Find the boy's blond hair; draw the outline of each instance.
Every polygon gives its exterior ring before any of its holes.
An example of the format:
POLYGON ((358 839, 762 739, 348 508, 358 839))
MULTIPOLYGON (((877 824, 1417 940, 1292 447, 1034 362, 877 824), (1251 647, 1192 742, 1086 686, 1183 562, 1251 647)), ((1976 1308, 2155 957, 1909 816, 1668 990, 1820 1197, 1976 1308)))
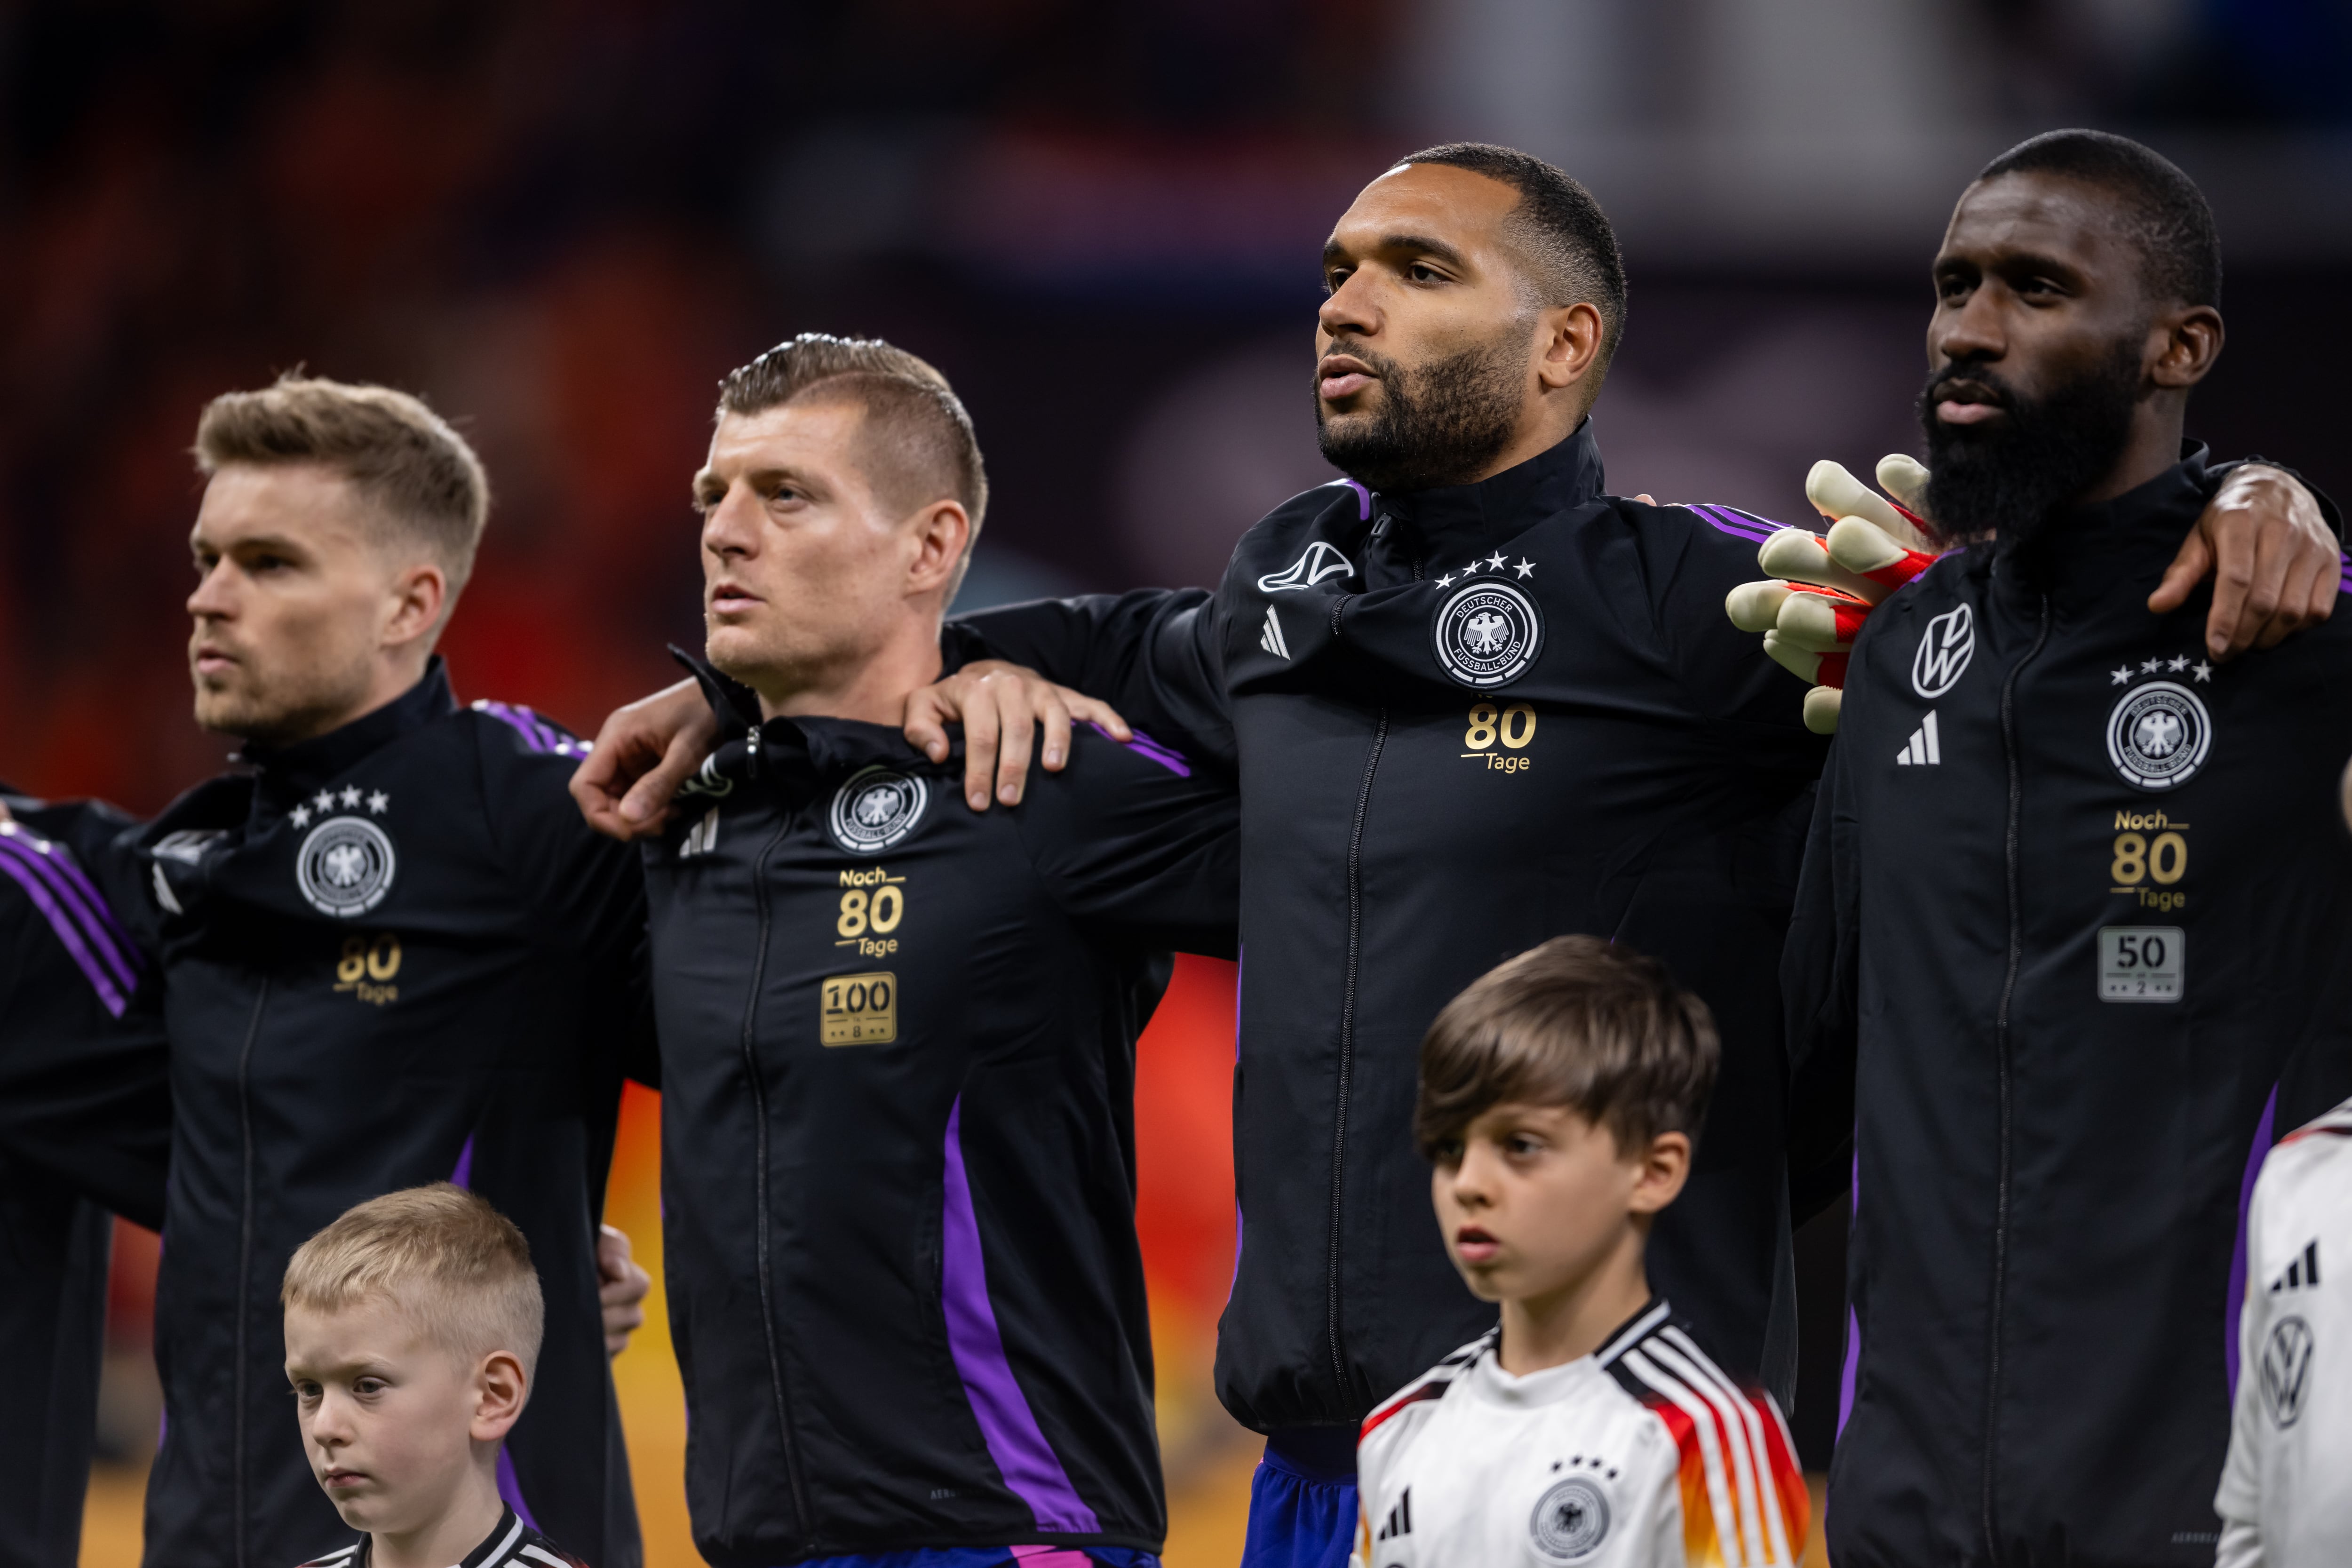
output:
POLYGON ((367 1301, 393 1301, 432 1341, 469 1363, 495 1351, 509 1351, 521 1361, 527 1375, 534 1369, 543 1331, 543 1297, 526 1239, 516 1226, 478 1195, 446 1182, 390 1193, 353 1206, 299 1247, 289 1261, 281 1290, 282 1304, 326 1313, 367 1301))

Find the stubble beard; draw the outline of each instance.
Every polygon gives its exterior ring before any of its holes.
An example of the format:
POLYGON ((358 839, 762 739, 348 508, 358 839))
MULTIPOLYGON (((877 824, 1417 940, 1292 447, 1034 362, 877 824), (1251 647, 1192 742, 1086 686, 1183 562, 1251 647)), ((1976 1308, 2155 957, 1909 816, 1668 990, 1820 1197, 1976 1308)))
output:
POLYGON ((1392 359, 1344 341, 1333 346, 1366 363, 1378 376, 1380 396, 1366 414, 1334 416, 1317 393, 1318 447, 1326 461, 1371 489, 1396 494, 1465 483, 1478 477, 1507 447, 1517 426, 1526 399, 1526 335, 1516 323, 1490 342, 1407 369, 1392 359))
POLYGON ((1928 450, 1927 511, 1941 534, 1957 541, 1979 541, 1997 536, 2013 549, 2044 537, 2053 521, 2074 501, 2111 473, 2126 448, 2143 380, 2140 338, 2132 335, 2120 340, 2107 358, 2076 379, 2037 400, 2026 398, 1989 369, 1949 366, 1932 374, 1917 405, 1928 450), (1947 426, 1934 416, 1939 385, 1959 380, 1980 383, 2000 396, 2007 416, 1988 426, 1947 426))

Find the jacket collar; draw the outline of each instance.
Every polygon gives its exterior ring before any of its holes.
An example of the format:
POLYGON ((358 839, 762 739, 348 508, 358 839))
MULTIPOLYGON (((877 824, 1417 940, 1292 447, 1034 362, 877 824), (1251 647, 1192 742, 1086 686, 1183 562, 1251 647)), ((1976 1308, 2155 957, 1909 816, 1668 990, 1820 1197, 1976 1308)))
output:
POLYGON ((1507 470, 1475 483, 1418 491, 1377 494, 1376 512, 1387 514, 1403 549, 1423 554, 1480 550, 1504 543, 1543 519, 1586 504, 1603 494, 1604 472, 1590 416, 1571 435, 1544 452, 1507 470))
POLYGON ((255 810, 276 813, 289 809, 299 800, 386 745, 457 710, 444 660, 436 654, 417 683, 391 702, 327 733, 279 748, 248 742, 238 757, 256 769, 255 810))
POLYGON ((2184 531, 2201 512, 2216 485, 2206 466, 2209 449, 2201 443, 2183 441, 2180 461, 2137 487, 2105 502, 2074 509, 2052 521, 2039 537, 2013 548, 1997 541, 1993 548, 1995 570, 2023 589, 2045 589, 2070 598, 2080 589, 2098 594, 2127 574, 2136 575, 2147 558, 2168 561, 2179 547, 2184 531))
MULTIPOLYGON (((841 718, 808 716, 760 719, 757 695, 710 667, 707 661, 672 646, 672 656, 696 677, 721 725, 721 742, 705 769, 713 775, 745 780, 765 779, 783 787, 788 795, 803 795, 872 765, 885 765, 907 771, 932 765, 896 728, 841 718)), ((950 763, 962 752, 961 731, 950 731, 950 763)))

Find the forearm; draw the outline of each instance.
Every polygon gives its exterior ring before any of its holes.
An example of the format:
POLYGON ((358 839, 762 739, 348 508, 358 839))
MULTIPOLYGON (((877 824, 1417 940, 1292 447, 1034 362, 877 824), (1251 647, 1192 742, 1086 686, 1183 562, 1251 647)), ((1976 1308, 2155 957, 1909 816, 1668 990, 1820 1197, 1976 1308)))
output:
POLYGON ((1168 744, 1231 769, 1233 744, 1211 595, 1200 589, 1154 590, 1034 602, 958 617, 950 626, 963 660, 990 657, 1031 668, 1050 680, 1110 704, 1131 724, 1168 744))

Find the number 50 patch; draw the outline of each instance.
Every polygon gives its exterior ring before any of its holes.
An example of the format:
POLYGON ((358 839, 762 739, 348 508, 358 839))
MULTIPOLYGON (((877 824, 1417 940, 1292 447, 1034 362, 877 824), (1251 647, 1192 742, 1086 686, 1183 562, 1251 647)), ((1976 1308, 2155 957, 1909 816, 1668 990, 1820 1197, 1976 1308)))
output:
POLYGON ((896 1039, 898 986, 893 973, 884 972, 830 977, 823 981, 821 990, 821 1043, 826 1047, 889 1043, 896 1039))
POLYGON ((2172 1004, 2183 999, 2185 980, 2185 931, 2179 927, 2106 927, 2099 931, 2099 996, 2103 1002, 2172 1004))

